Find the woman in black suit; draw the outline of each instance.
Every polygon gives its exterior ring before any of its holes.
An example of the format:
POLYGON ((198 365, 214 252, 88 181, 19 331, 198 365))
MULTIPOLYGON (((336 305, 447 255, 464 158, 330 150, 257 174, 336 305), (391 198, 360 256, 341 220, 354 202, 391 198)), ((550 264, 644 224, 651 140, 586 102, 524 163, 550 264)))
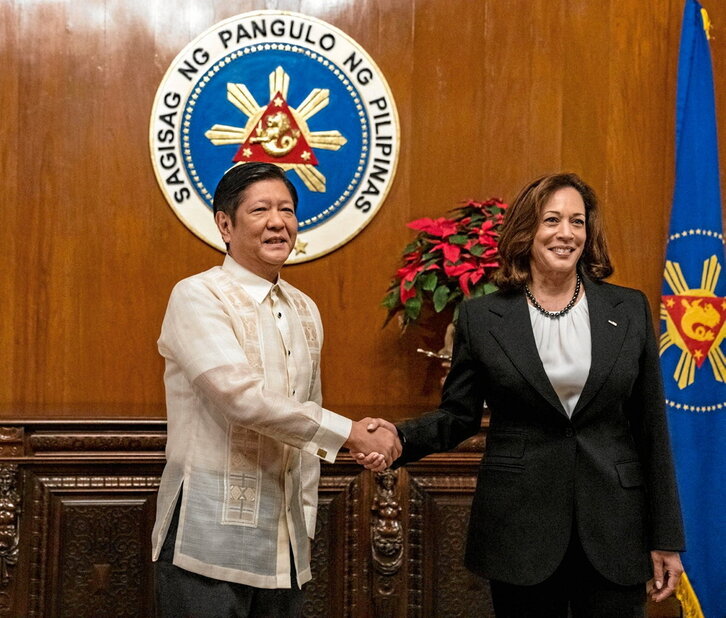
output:
POLYGON ((574 173, 540 177, 522 190, 506 214, 499 245, 501 266, 495 277, 500 291, 461 304, 452 364, 438 410, 397 426, 404 446, 398 465, 450 449, 479 430, 484 401, 492 415, 472 506, 465 563, 472 571, 489 578, 497 618, 558 617, 595 617, 645 616, 646 588, 656 602, 672 594, 682 570, 679 554, 685 547, 668 437, 657 346, 647 299, 641 292, 602 282, 612 271, 595 192, 574 173))

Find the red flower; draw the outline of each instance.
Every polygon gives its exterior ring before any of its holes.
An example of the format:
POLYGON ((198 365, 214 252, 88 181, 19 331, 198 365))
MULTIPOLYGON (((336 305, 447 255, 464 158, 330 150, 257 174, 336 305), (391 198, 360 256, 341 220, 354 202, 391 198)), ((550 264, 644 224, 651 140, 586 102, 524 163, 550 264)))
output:
POLYGON ((460 246, 442 242, 434 246, 431 250, 436 250, 441 249, 443 253, 445 260, 453 263, 457 262, 460 258, 461 250, 460 246))
MULTIPOLYGON (((405 304, 407 300, 416 296, 416 288, 413 284, 418 274, 424 271, 434 270, 440 268, 438 264, 432 263, 425 265, 418 261, 418 262, 404 266, 397 271, 397 276, 400 280, 400 295, 401 303, 405 304)), ((416 257, 420 258, 420 254, 416 257)))
POLYGON ((482 202, 471 200, 452 210, 445 217, 416 219, 406 225, 418 233, 408 248, 384 299, 384 305, 388 310, 388 320, 401 311, 403 326, 418 319, 424 304, 433 304, 436 311, 440 311, 446 306, 456 306, 463 298, 489 291, 489 287, 482 287, 488 280, 494 269, 498 268, 497 251, 499 232, 503 219, 502 212, 508 206, 499 200, 493 199, 482 202), (438 270, 435 277, 426 271, 438 270), (446 291, 442 305, 442 288, 446 291), (449 242, 455 234, 457 242, 449 242), (407 302, 414 298, 422 302, 407 302))
POLYGON ((469 284, 476 284, 483 274, 483 269, 479 268, 472 272, 467 272, 462 274, 459 278, 459 284, 465 296, 470 296, 471 292, 470 289, 469 284))
POLYGON ((400 283, 400 296, 401 304, 405 305, 406 301, 416 296, 416 290, 414 286, 409 289, 406 288, 407 281, 402 279, 400 283))
POLYGON ((449 277, 458 277, 464 273, 475 269, 475 266, 470 263, 465 262, 457 265, 444 265, 444 270, 445 274, 449 277))
POLYGON ((424 232, 433 236, 445 238, 454 234, 457 230, 457 222, 449 220, 445 217, 440 217, 435 220, 428 218, 422 218, 408 223, 407 227, 424 232))

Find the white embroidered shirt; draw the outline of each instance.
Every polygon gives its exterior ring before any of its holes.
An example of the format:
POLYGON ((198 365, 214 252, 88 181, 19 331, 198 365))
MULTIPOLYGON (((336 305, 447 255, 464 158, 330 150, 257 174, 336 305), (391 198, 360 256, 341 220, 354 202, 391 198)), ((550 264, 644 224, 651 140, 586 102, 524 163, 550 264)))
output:
POLYGON ((290 546, 293 551, 299 586, 310 579, 310 542, 315 530, 320 458, 332 462, 351 431, 351 420, 322 408, 319 365, 323 326, 313 300, 279 278, 274 285, 246 270, 227 255, 223 265, 179 282, 172 292, 158 343, 164 361, 168 428, 165 466, 160 485, 153 539, 153 559, 157 560, 183 483, 182 501, 174 557, 176 566, 210 577, 262 588, 290 588, 290 546))

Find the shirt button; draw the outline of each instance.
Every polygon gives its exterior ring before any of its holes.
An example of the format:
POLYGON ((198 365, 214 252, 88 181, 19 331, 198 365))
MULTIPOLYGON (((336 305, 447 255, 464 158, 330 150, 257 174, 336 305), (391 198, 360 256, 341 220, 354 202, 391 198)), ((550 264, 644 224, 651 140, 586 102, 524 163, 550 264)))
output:
POLYGON ((291 351, 289 349, 287 352, 288 357, 289 356, 291 355, 291 351))
POLYGON ((282 316, 281 312, 278 312, 277 315, 278 318, 281 318, 282 316))
POLYGON ((571 428, 567 428, 564 432, 565 437, 573 437, 574 433, 573 429, 571 428))
POLYGON ((296 394, 296 390, 293 390, 292 393, 292 395, 295 395, 296 394))

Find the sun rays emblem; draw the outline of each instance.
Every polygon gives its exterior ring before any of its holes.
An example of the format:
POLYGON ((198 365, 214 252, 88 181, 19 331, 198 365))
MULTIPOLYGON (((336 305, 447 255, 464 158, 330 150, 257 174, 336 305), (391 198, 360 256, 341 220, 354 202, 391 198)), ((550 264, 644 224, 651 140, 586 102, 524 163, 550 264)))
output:
POLYGON ((294 170, 310 191, 325 192, 325 175, 315 167, 319 164, 312 150, 316 148, 336 151, 346 144, 346 138, 337 130, 311 132, 306 121, 329 105, 329 90, 318 88, 312 90, 297 109, 290 107, 287 101, 290 77, 279 65, 269 76, 269 104, 260 106, 245 84, 227 83, 227 100, 247 116, 248 120, 244 128, 216 124, 204 134, 214 145, 242 144, 233 160, 237 162, 258 161, 274 163, 287 170, 294 170))
POLYGON ((726 382, 726 358, 720 348, 725 335, 724 326, 726 319, 726 298, 716 296, 715 291, 721 267, 715 255, 704 261, 700 287, 696 289, 689 289, 679 263, 671 261, 666 262, 664 277, 674 294, 662 296, 660 318, 666 321, 666 330, 660 337, 660 356, 673 344, 682 351, 673 376, 680 390, 684 389, 695 381, 696 368, 700 369, 708 358, 715 380, 719 382, 726 382))

